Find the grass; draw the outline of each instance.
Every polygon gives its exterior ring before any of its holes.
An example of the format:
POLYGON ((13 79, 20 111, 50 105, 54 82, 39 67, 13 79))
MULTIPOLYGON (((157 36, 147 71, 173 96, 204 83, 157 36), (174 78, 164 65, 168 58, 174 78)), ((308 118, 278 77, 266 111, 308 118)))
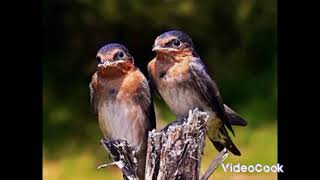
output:
MULTIPOLYGON (((97 142, 97 146, 88 145, 88 147, 84 147, 82 151, 74 153, 69 153, 73 150, 66 145, 65 147, 66 155, 55 159, 47 158, 46 151, 46 147, 44 147, 43 168, 43 179, 48 180, 82 180, 93 179, 97 180, 116 179, 122 179, 122 173, 115 167, 109 167, 105 169, 99 170, 96 169, 97 166, 108 161, 107 155, 101 146, 97 142)), ((236 137, 232 138, 241 151, 243 156, 239 157, 230 154, 224 163, 231 163, 236 164, 238 163, 247 165, 254 164, 272 165, 277 163, 277 132, 276 123, 265 125, 266 126, 253 129, 240 127, 235 127, 236 137)), ((220 165, 211 178, 212 179, 226 180, 243 179, 264 179, 269 180, 277 179, 277 173, 240 173, 224 172, 222 167, 220 165)), ((217 152, 211 143, 207 141, 202 162, 201 172, 204 172, 211 162, 211 161, 217 154, 217 152)))

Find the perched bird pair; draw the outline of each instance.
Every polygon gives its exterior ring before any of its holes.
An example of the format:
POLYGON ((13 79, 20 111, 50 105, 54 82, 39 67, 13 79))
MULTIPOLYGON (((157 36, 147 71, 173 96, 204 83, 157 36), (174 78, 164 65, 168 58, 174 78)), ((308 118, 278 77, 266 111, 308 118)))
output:
MULTIPOLYGON (((248 123, 243 119, 234 111, 224 104, 218 88, 199 56, 195 50, 191 38, 181 31, 169 31, 157 37, 154 43, 152 50, 156 52, 156 56, 148 65, 150 87, 154 88, 169 107, 174 114, 179 118, 183 118, 187 116, 189 111, 197 107, 208 113, 209 117, 207 124, 208 128, 208 137, 219 152, 225 147, 235 155, 240 155, 240 152, 233 142, 227 132, 227 127, 234 135, 234 132, 231 125, 245 126, 248 123)), ((134 147, 137 152, 137 156, 139 169, 138 176, 144 180, 144 171, 148 131, 156 128, 155 116, 151 94, 148 82, 145 77, 134 64, 134 59, 124 45, 116 44, 108 44, 100 49, 97 54, 98 66, 97 72, 93 75, 90 85, 91 103, 94 111, 98 116, 99 124, 105 138, 110 139, 125 139, 134 147)))

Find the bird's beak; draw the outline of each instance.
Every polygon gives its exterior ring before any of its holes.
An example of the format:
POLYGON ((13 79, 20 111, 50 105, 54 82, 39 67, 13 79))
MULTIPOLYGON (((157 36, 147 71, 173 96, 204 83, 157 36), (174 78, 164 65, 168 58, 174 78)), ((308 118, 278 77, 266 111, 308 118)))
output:
POLYGON ((110 61, 105 61, 102 63, 98 64, 99 69, 100 67, 105 68, 110 65, 114 63, 110 61))
POLYGON ((115 66, 120 63, 124 63, 127 62, 123 60, 119 60, 117 61, 104 61, 104 63, 98 64, 98 67, 101 67, 106 68, 108 66, 115 66))
POLYGON ((162 49, 163 48, 159 45, 154 45, 152 49, 152 51, 158 51, 162 49))

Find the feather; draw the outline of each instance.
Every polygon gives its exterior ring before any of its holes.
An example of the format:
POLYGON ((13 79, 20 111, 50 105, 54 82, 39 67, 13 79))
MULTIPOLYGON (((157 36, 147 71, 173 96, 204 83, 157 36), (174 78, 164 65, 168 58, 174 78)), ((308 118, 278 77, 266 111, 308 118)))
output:
POLYGON ((210 106, 214 112, 216 112, 217 116, 222 120, 227 127, 233 134, 234 135, 235 134, 232 127, 230 122, 228 121, 223 104, 223 101, 218 88, 212 77, 210 76, 201 59, 197 58, 191 62, 190 65, 190 70, 192 79, 196 82, 197 86, 204 98, 205 99, 209 102, 210 106))

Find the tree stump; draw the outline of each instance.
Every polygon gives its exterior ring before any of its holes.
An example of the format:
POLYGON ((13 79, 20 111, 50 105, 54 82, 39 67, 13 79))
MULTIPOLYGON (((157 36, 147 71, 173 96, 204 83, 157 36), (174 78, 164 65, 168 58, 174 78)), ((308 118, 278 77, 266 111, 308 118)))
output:
MULTIPOLYGON (((183 180, 196 180, 200 179, 200 174, 201 158, 204 150, 207 130, 206 125, 208 115, 197 108, 190 111, 188 117, 183 119, 177 120, 167 126, 159 131, 154 130, 149 132, 147 153, 146 160, 145 179, 148 180, 185 179, 183 180)), ((109 153, 114 162, 110 164, 99 166, 98 169, 110 165, 117 165, 122 170, 125 179, 135 180, 138 179, 136 175, 137 168, 136 167, 136 160, 130 145, 124 140, 115 140, 111 141, 105 140, 101 140, 105 148, 109 153)), ((223 149, 213 161, 210 166, 201 179, 204 180, 208 179, 220 163, 226 158, 228 154, 226 149, 223 149)))

